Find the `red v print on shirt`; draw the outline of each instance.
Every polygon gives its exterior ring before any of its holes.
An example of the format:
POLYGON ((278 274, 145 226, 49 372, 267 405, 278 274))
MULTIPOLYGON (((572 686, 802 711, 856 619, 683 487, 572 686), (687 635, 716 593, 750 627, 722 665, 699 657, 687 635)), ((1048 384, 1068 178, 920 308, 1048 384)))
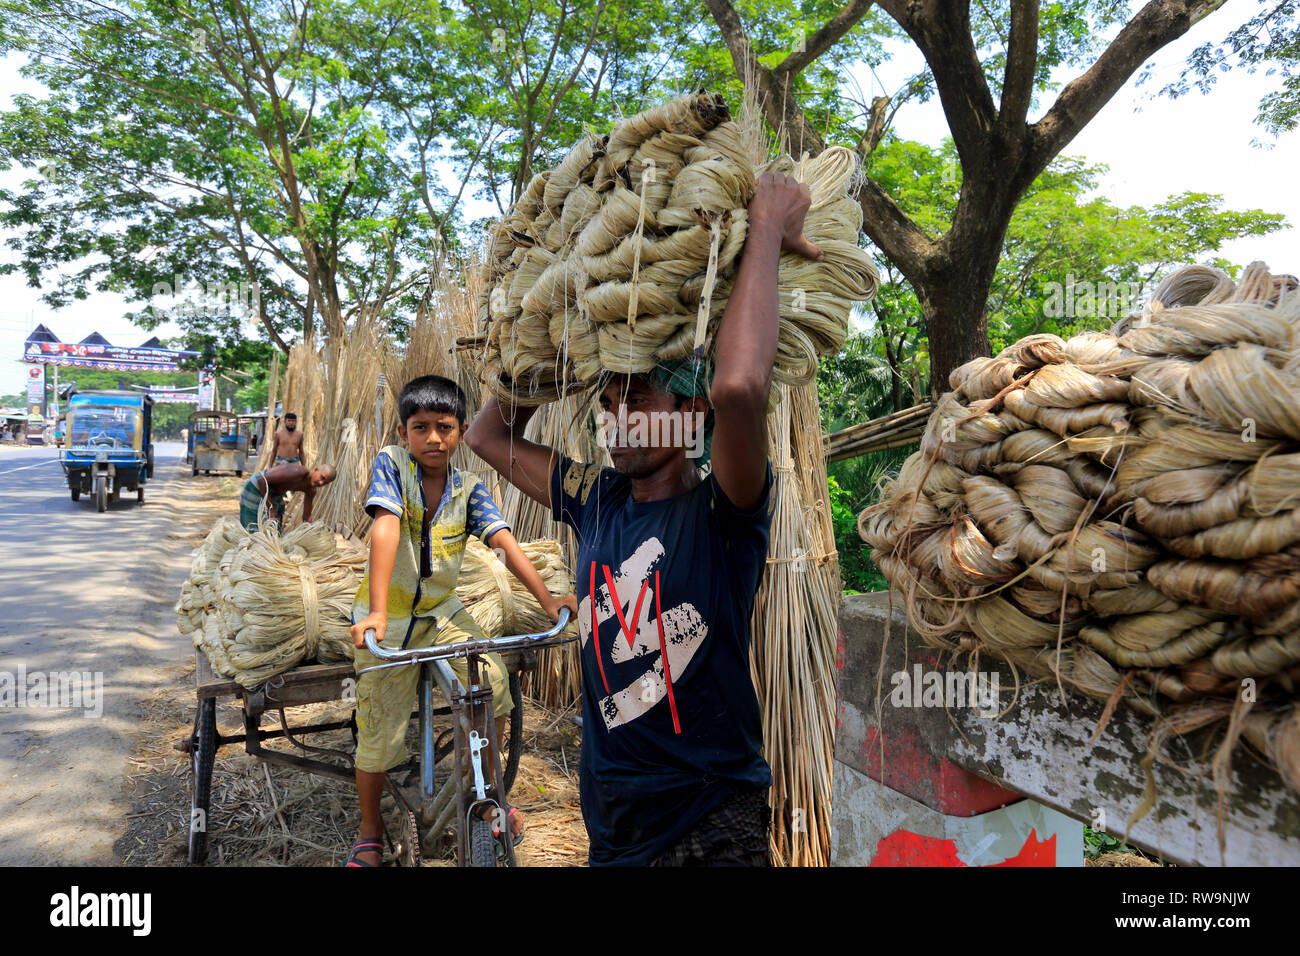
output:
POLYGON ((620 628, 608 643, 598 640, 595 649, 604 695, 598 707, 608 731, 637 719, 667 697, 676 733, 681 733, 673 682, 684 672, 709 631, 696 606, 686 602, 664 609, 658 572, 665 550, 658 537, 649 537, 615 571, 593 561, 587 571, 589 578, 589 593, 579 608, 579 628, 584 651, 592 634, 598 634, 602 623, 615 618, 620 628), (622 688, 611 687, 605 662, 622 663, 646 657, 644 674, 622 688))

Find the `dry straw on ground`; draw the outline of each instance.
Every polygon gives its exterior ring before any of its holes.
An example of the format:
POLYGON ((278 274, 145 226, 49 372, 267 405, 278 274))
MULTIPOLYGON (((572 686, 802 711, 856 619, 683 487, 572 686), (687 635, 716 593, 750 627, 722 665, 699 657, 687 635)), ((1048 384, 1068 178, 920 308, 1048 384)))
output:
POLYGON ((942 648, 990 652, 1037 677, 1162 716, 1147 761, 1146 812, 1155 796, 1150 768, 1160 737, 1220 722, 1226 731, 1211 768, 1222 800, 1228 784, 1232 750, 1243 738, 1269 758, 1293 787, 1300 788, 1300 719, 1295 682, 1300 676, 1300 296, 1294 276, 1274 276, 1255 262, 1237 285, 1217 270, 1190 266, 1165 279, 1147 306, 1106 333, 1029 336, 992 358, 977 359, 954 371, 920 445, 858 524, 874 558, 904 600, 911 624, 927 641, 942 648))

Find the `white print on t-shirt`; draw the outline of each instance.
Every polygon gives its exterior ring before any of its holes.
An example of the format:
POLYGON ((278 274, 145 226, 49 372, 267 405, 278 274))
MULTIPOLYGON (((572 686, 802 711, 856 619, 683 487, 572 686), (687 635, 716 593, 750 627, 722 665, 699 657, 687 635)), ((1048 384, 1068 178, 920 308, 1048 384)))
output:
MULTIPOLYGON (((602 641, 596 652, 609 655, 605 660, 619 663, 653 655, 644 674, 622 689, 614 689, 600 701, 600 710, 608 730, 639 718, 662 700, 668 692, 660 649, 659 625, 662 625, 671 679, 675 685, 708 634, 708 627, 695 605, 684 602, 670 608, 663 608, 660 622, 655 620, 655 569, 661 570, 665 552, 661 540, 652 536, 643 542, 613 574, 616 596, 629 629, 635 628, 631 642, 620 624, 610 643, 602 641), (647 582, 638 620, 631 621, 643 585, 647 582)), ((596 567, 596 590, 581 602, 578 615, 580 635, 584 650, 591 634, 592 616, 591 599, 595 597, 597 626, 617 616, 601 566, 596 567)))

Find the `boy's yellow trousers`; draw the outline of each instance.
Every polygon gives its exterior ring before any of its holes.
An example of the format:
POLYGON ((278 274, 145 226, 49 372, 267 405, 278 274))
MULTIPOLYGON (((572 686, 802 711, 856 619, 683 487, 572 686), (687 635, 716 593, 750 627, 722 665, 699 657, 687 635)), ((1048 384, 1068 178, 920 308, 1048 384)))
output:
MULTIPOLYGON (((408 723, 416 705, 420 666, 402 666, 359 675, 356 691, 356 715, 358 727, 358 744, 355 759, 356 768, 366 772, 384 772, 405 762, 408 757, 405 741, 408 723)), ((416 618, 406 649, 485 639, 486 634, 463 606, 449 618, 430 618, 416 618)), ((480 677, 486 676, 492 687, 495 717, 501 730, 501 720, 513 707, 506 670, 499 654, 490 654, 481 658, 480 677)), ((355 670, 383 663, 363 647, 355 650, 355 670)), ((453 659, 449 664, 462 685, 468 685, 468 665, 465 659, 453 659)))

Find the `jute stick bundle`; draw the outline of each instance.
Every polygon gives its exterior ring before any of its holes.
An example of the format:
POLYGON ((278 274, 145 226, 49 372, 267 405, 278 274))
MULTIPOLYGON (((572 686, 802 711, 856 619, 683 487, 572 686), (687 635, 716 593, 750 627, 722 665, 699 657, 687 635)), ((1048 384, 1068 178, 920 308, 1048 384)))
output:
MULTIPOLYGON (((255 687, 305 661, 334 662, 353 659, 353 645, 349 631, 352 602, 368 561, 368 551, 358 540, 341 537, 320 523, 301 524, 281 537, 273 523, 250 535, 234 517, 220 520, 194 554, 190 578, 183 584, 177 608, 178 629, 208 656, 215 673, 233 678, 246 687, 255 687)), ((552 623, 537 601, 485 544, 470 537, 456 591, 467 609, 490 637, 508 633, 534 633, 549 629, 552 623)), ((523 544, 523 550, 553 595, 572 594, 571 581, 556 541, 537 541, 523 544)))
POLYGON ((239 526, 237 519, 227 518, 218 522, 195 554, 190 580, 183 587, 177 609, 179 631, 191 634, 196 647, 206 652, 215 672, 252 688, 304 661, 337 662, 351 659, 353 646, 349 633, 352 599, 368 558, 367 551, 357 542, 344 539, 320 523, 303 524, 281 536, 273 522, 252 535, 239 526))
POLYGON ((1254 263, 1237 283, 1205 266, 1180 270, 1161 283, 1149 304, 1105 333, 1085 333, 1065 342, 1053 335, 1031 335, 992 358, 977 359, 955 370, 915 453, 859 520, 860 533, 903 602, 915 630, 938 647, 992 652, 1037 676, 1164 715, 1162 728, 1202 726, 1210 720, 1232 718, 1215 764, 1219 784, 1234 744, 1243 737, 1272 759, 1292 786, 1300 789, 1300 721, 1294 680, 1300 663, 1300 442, 1300 282, 1254 263))

